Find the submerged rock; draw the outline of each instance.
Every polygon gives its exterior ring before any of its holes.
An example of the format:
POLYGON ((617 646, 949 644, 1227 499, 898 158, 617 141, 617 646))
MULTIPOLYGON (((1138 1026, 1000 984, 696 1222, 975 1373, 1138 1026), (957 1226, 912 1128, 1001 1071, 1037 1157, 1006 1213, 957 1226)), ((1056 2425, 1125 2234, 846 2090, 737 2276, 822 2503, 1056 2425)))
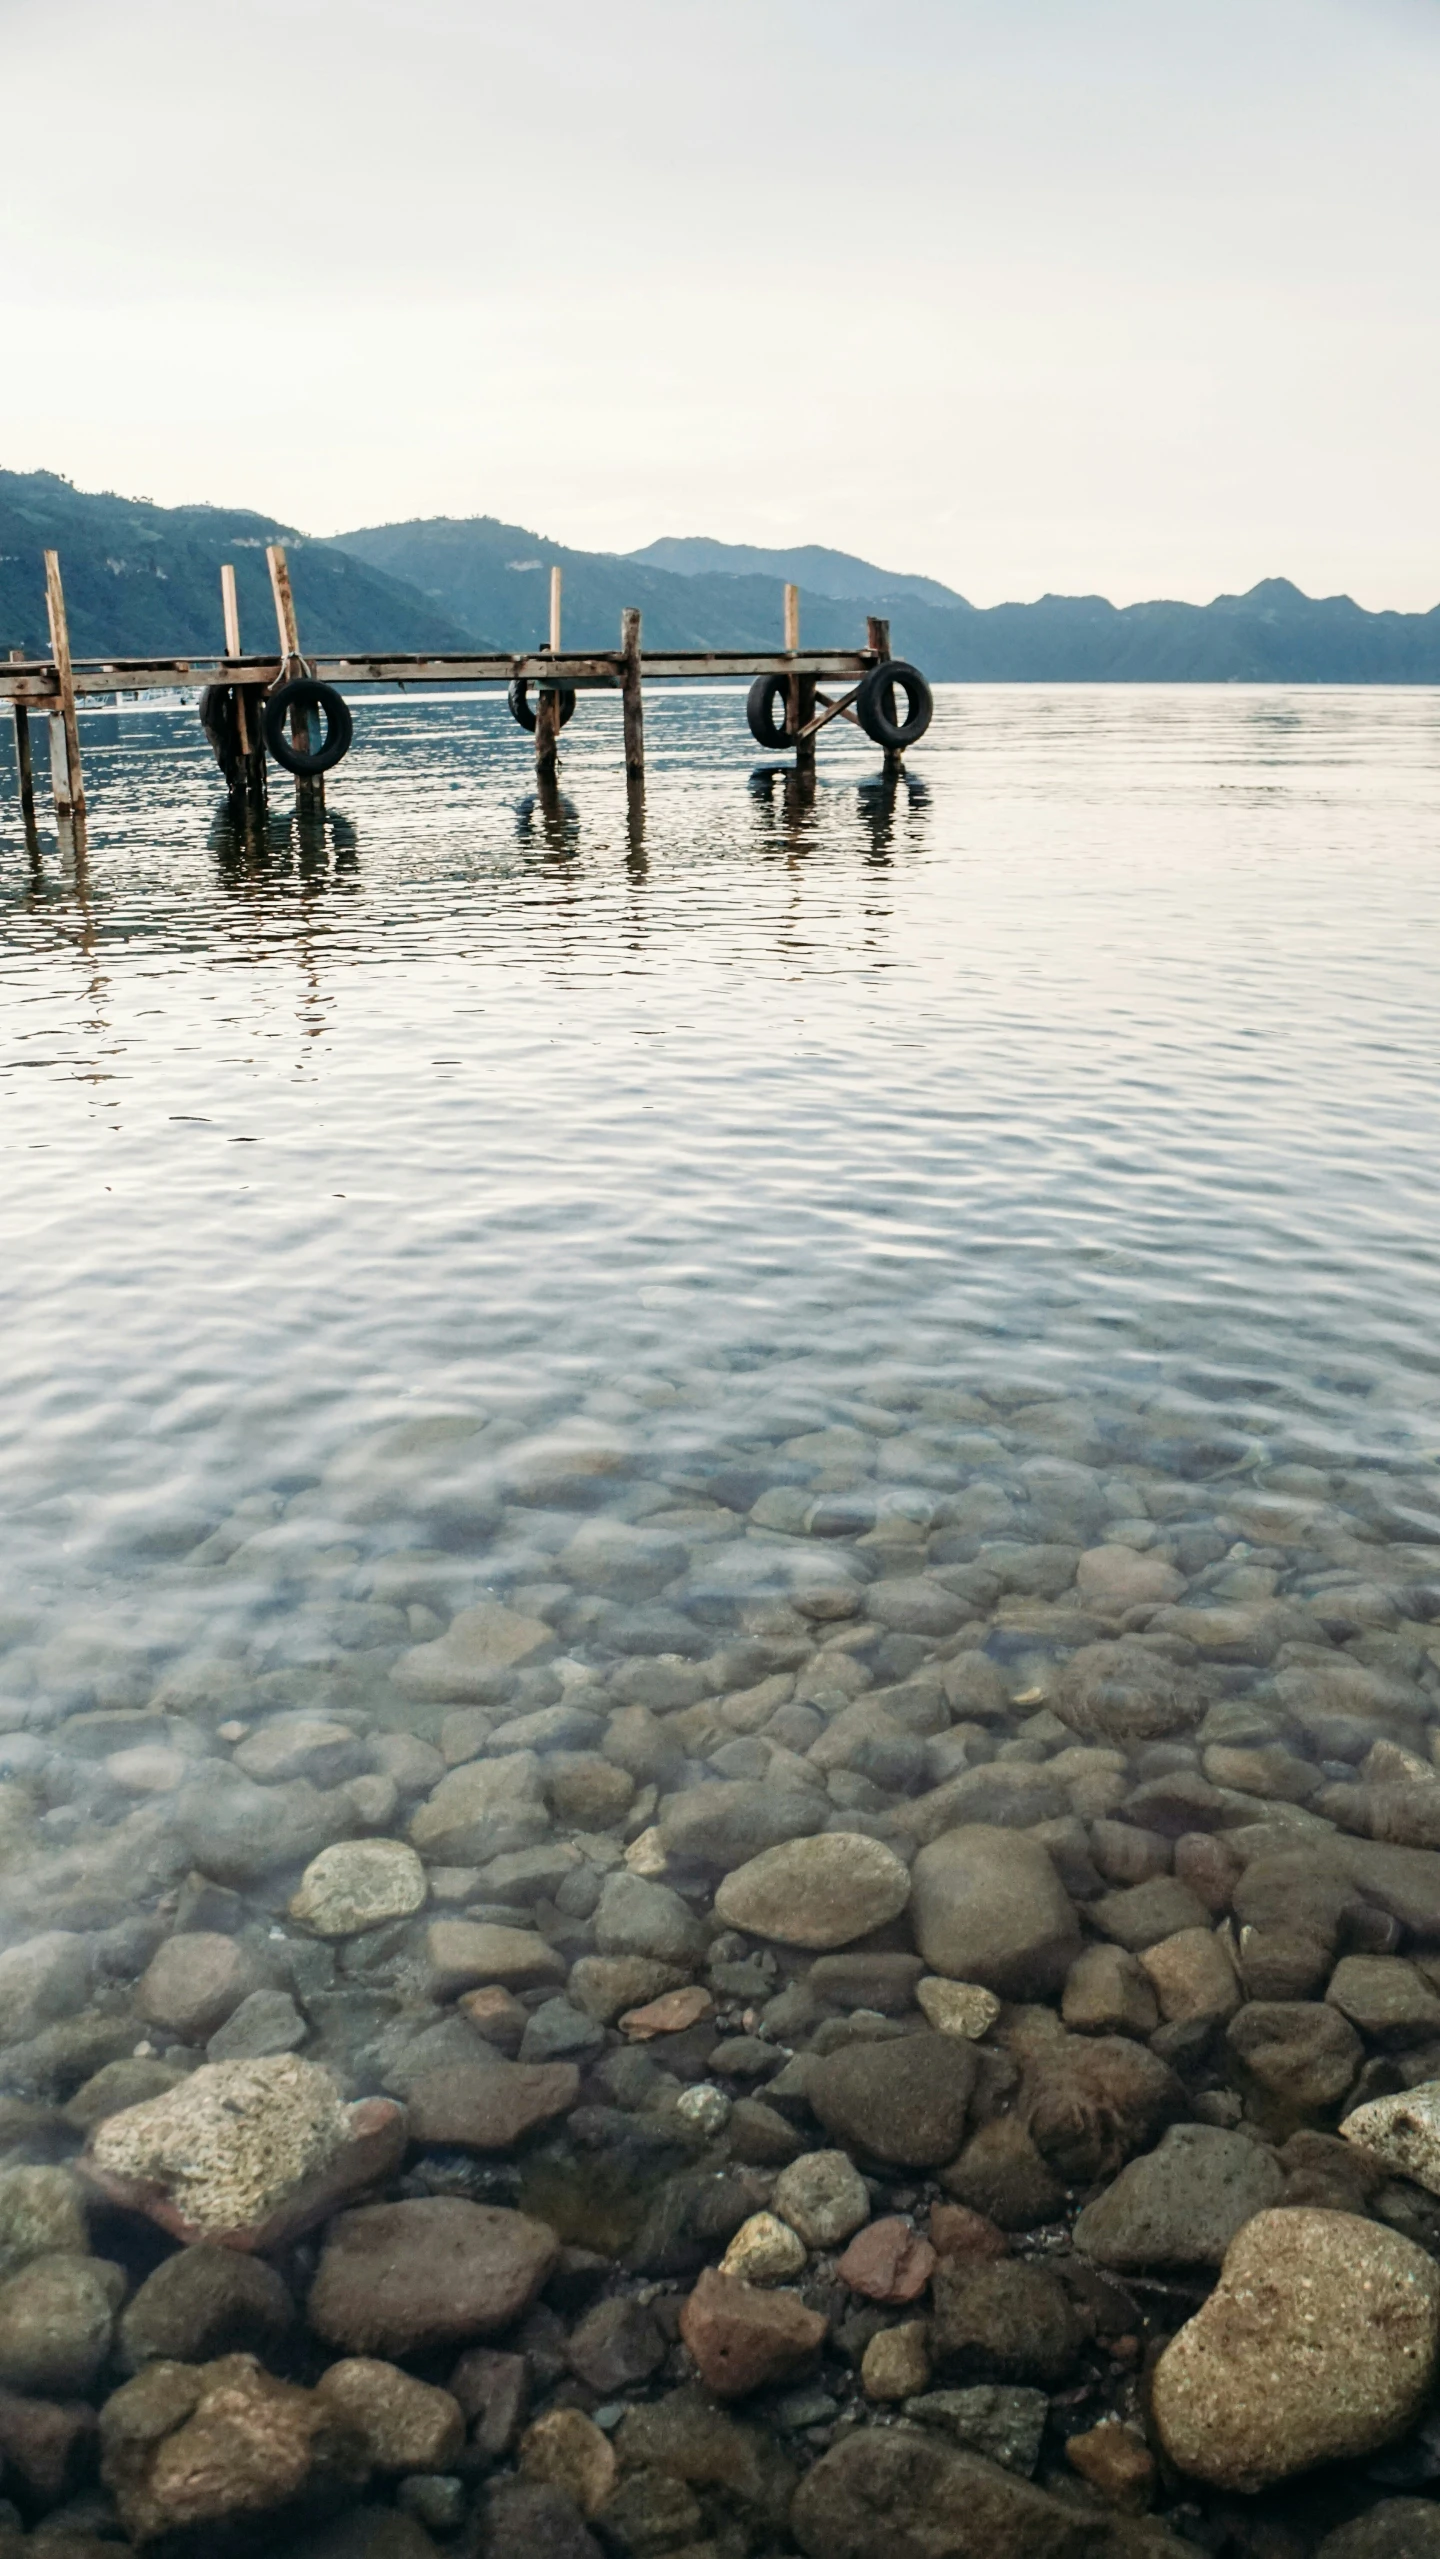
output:
POLYGON ((921 2430, 866 2428, 825 2453, 802 2482, 792 2506, 791 2525, 805 2559, 898 2559, 898 2554, 943 2553, 946 2559, 1074 2559, 1105 2559, 1104 2519, 1053 2497, 987 2459, 950 2447, 921 2430))
POLYGON ((266 2250, 323 2220, 337 2205, 390 2173, 404 2151, 405 2117, 399 2105, 380 2097, 346 2107, 327 2072, 293 2055, 203 2066, 168 2093, 109 2117, 98 2127, 79 2164, 82 2175, 110 2199, 142 2212, 185 2241, 212 2237, 231 2247, 266 2250))
POLYGON ((896 1918, 910 1900, 910 1873, 901 1859, 881 1841, 861 1834, 827 1831, 773 1847, 727 1874, 715 1893, 715 1915, 728 1925, 787 1944, 816 1949, 843 1946, 896 1918))
POLYGON ((1059 1989, 1081 1946, 1075 1911, 1044 1848, 1022 1834, 982 1824, 948 1831, 918 1852, 912 1875, 912 1914, 916 1940, 933 1974, 981 1986, 1008 1998, 1034 1998, 1059 1989))
POLYGON ((1272 2150, 1243 2135, 1199 2124, 1184 2124, 1171 2127, 1155 2150, 1130 2162, 1109 2187, 1084 2208, 1075 2225, 1075 2247, 1100 2263, 1121 2272, 1220 2264, 1237 2231, 1257 2213, 1278 2204, 1285 2178, 1272 2150))
POLYGON ((1181 2471, 1224 2489, 1254 2492, 1324 2461, 1368 2455, 1407 2431, 1428 2399, 1440 2346, 1440 2269, 1423 2251, 1390 2229, 1340 2213, 1299 2208, 1263 2212, 1247 2223, 1229 2247, 1217 2289, 1165 2349, 1154 2375, 1152 2411, 1166 2453, 1181 2471))
POLYGON ((558 2258, 560 2244, 550 2227, 521 2213, 442 2196, 366 2207, 339 2214, 330 2226, 308 2306, 309 2325, 327 2342, 353 2353, 394 2358, 495 2335, 529 2307, 558 2258))
POLYGON ((101 2413, 102 2473, 129 2535, 140 2544, 172 2534, 284 2514, 291 2509, 321 2511, 360 2488, 371 2466, 361 2437, 320 2394, 271 2377, 249 2355, 235 2354, 198 2367, 160 2361, 115 2393, 101 2413))

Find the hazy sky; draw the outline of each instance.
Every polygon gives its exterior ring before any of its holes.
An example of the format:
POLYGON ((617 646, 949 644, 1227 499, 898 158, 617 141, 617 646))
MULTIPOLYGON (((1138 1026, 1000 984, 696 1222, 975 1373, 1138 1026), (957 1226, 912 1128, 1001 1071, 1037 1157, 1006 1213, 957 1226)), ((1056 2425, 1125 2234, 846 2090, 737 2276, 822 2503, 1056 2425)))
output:
POLYGON ((496 6, 496 0, 131 0, 1 1, 0 462, 155 498, 252 504, 317 532, 410 515, 494 513, 581 545, 624 549, 669 532, 765 542, 820 540, 946 579, 980 603, 1052 590, 1203 597, 1276 573, 1374 605, 1430 606, 1439 599, 1440 0, 637 0, 496 6))

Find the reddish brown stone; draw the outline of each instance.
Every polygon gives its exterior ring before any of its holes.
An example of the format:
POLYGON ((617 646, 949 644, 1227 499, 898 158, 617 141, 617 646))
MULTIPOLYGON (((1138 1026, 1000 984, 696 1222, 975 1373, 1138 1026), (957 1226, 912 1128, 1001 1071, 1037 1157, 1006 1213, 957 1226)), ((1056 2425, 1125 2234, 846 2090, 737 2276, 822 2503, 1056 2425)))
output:
POLYGON ((995 2259, 1009 2255, 1009 2241, 1005 2233, 984 2214, 961 2204, 946 2202, 932 2205, 929 2220, 929 2235, 932 2246, 942 2258, 964 2258, 995 2259))
POLYGON ((1108 2422, 1069 2439, 1065 2449, 1069 2463, 1109 2503, 1127 2512, 1140 2513, 1149 2509, 1156 2483, 1156 2465, 1143 2440, 1124 2425, 1108 2422))
POLYGON ((710 1992, 698 1984, 671 1991, 622 2015, 619 2021, 622 2033, 634 2040, 647 2040, 657 2036, 685 2030, 710 2014, 714 2004, 710 1992))
POLYGON ((827 2329, 823 2314, 808 2309, 794 2292, 776 2289, 761 2290, 707 2267, 681 2309, 680 2332, 705 2385, 718 2397, 732 2399, 795 2376, 814 2360, 827 2329))
POLYGON ((497 1983, 468 1992, 459 1999, 457 2006, 475 2030, 488 2042, 512 2056, 518 2048, 529 2014, 514 1994, 497 1983))
POLYGON ((411 2139, 421 2143, 483 2151, 505 2151, 530 2132, 566 2113, 579 2101, 579 2072, 571 2062, 525 2065, 500 2059, 478 2064, 458 2063, 419 2075, 408 2097, 411 2139))
POLYGON ((898 2305, 915 2301, 925 2289, 938 2261, 935 2247, 902 2218, 893 2215, 870 2223, 856 2235, 837 2264, 838 2276, 850 2289, 873 2301, 898 2305))

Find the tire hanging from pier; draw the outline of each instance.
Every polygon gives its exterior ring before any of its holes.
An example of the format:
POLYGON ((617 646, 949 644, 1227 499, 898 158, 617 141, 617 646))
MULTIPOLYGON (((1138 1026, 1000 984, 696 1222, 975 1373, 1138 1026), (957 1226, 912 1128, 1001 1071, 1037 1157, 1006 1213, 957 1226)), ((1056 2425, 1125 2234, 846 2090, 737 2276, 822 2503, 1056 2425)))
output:
POLYGON ((902 749, 916 742, 928 730, 933 714, 933 695, 929 684, 917 668, 905 661, 890 658, 874 666, 861 682, 855 702, 855 717, 874 742, 888 749, 902 749), (895 688, 905 691, 908 710, 903 721, 896 716, 895 688))
POLYGON ((790 742, 786 729, 789 678, 773 674, 765 674, 756 678, 749 689, 746 705, 746 717, 751 734, 762 747, 775 752, 783 751, 790 742))
MULTIPOLYGON (((521 727, 533 733, 537 725, 537 714, 529 699, 529 679, 517 678, 511 682, 507 690, 507 703, 512 716, 521 727)), ((570 720, 576 705, 576 692, 566 687, 542 688, 553 689, 558 696, 558 725, 562 727, 570 720)))
POLYGON ((305 777, 323 774, 341 761, 353 741, 353 717, 337 688, 306 676, 286 682, 266 696, 262 717, 266 744, 274 760, 295 775, 305 777), (295 746, 286 725, 296 708, 323 713, 327 729, 321 745, 308 751, 295 746))

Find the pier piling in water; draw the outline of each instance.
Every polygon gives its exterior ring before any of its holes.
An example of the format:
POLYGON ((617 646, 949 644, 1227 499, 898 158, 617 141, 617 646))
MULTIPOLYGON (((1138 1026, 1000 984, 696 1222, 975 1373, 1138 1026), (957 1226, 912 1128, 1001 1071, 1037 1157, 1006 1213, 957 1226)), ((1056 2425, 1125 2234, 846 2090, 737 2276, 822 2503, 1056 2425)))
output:
POLYGON ((69 642, 68 625, 58 553, 48 548, 45 552, 46 598, 57 698, 49 718, 52 787, 58 824, 83 839, 86 811, 76 709, 76 690, 69 642))

